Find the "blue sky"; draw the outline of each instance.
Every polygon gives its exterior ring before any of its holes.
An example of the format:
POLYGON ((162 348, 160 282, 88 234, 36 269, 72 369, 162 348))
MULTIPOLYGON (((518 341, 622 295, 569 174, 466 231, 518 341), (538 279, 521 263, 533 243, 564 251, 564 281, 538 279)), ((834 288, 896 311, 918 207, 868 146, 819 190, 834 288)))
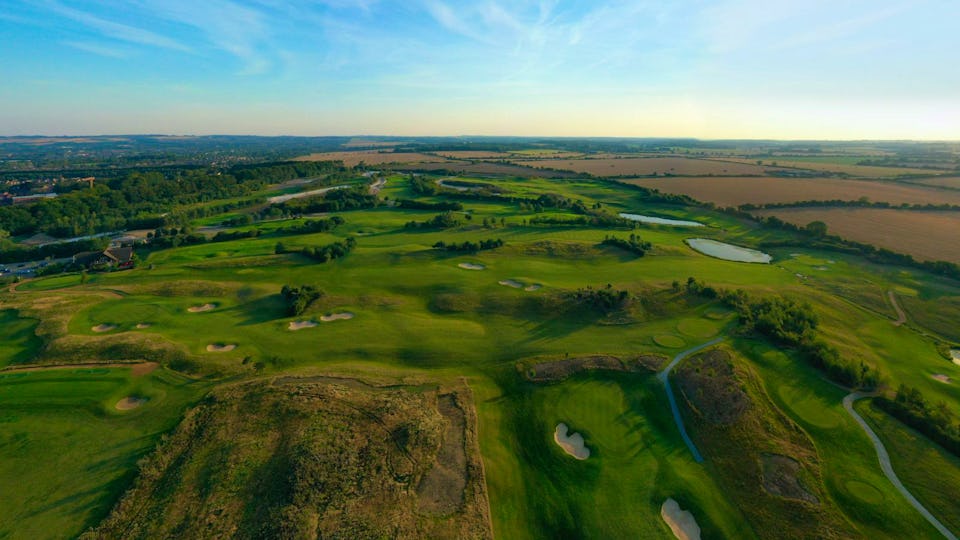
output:
POLYGON ((325 135, 330 134, 444 135, 687 136, 706 138, 897 139, 960 139, 960 2, 953 0, 717 0, 629 1, 277 0, 6 0, 0 13, 0 134, 216 133, 325 135))

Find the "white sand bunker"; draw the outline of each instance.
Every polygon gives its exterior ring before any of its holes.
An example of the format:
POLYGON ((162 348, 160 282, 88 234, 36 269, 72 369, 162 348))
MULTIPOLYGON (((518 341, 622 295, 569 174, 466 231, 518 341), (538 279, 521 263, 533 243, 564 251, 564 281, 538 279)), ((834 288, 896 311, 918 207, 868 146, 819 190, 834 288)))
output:
POLYGON ((310 328, 318 326, 317 322, 310 320, 305 320, 303 321, 291 321, 288 326, 289 330, 294 331, 300 330, 306 328, 310 328))
POLYGON ((234 350, 238 346, 235 344, 229 344, 225 345, 221 344, 210 344, 205 348, 209 352, 229 352, 234 350))
POLYGON ((661 516, 670 528, 674 535, 679 540, 699 540, 701 537, 701 530, 691 512, 682 510, 678 502, 669 497, 663 504, 661 508, 661 516))
POLYGON ((951 349, 950 351, 950 355, 952 360, 954 364, 960 365, 960 349, 951 349))
POLYGON ((144 398, 132 396, 128 396, 118 401, 114 407, 118 410, 131 410, 139 407, 147 402, 147 398, 144 398))
POLYGON ((342 312, 340 313, 335 313, 324 315, 320 318, 322 322, 330 322, 338 320, 348 320, 354 318, 354 314, 350 312, 342 312))
POLYGON ((525 291, 534 291, 538 290, 542 288, 542 285, 538 284, 532 284, 525 287, 524 288, 525 291))
POLYGON ((461 263, 457 265, 459 268, 469 270, 483 270, 487 267, 483 264, 467 263, 461 263))
POLYGON ((218 305, 211 303, 201 305, 197 306, 193 306, 187 309, 189 312, 193 313, 206 312, 215 309, 218 305))
POLYGON ((932 378, 938 381, 945 383, 950 383, 952 379, 948 376, 943 374, 934 374, 933 373, 932 378))
POLYGON ((137 329, 143 329, 150 328, 152 325, 149 323, 138 323, 136 326, 137 329))
POLYGON ((566 424, 561 422, 556 427, 554 438, 555 442, 569 455, 579 460, 586 460, 590 455, 590 450, 585 446, 583 436, 578 433, 567 434, 569 429, 566 424))
POLYGON ((103 323, 98 325, 91 328, 93 332, 101 333, 111 331, 117 328, 117 326, 113 324, 103 323))
POLYGON ((501 285, 519 289, 524 287, 524 283, 513 280, 507 279, 509 280, 502 280, 498 282, 501 285))

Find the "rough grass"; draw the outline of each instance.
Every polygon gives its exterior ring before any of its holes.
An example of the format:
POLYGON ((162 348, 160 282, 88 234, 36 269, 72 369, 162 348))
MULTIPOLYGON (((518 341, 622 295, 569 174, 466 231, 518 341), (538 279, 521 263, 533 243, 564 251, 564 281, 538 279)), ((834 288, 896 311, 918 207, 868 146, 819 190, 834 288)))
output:
POLYGON ((11 364, 26 363, 33 359, 42 345, 42 340, 35 334, 39 322, 35 319, 21 318, 16 310, 9 309, 0 311, 0 368, 11 364))
POLYGON ((222 388, 186 417, 175 433, 142 465, 135 487, 123 497, 111 514, 89 537, 133 537, 204 536, 210 524, 218 524, 219 533, 235 538, 296 537, 373 537, 490 538, 483 479, 474 459, 468 462, 467 429, 467 415, 453 393, 438 398, 435 392, 418 392, 402 388, 381 389, 351 380, 316 380, 287 378, 278 384, 254 383, 222 388))
POLYGON ((811 439, 770 401, 756 376, 743 358, 735 358, 727 349, 714 349, 685 360, 678 368, 676 374, 687 416, 692 420, 692 436, 707 460, 708 467, 743 511, 758 537, 821 538, 848 538, 853 532, 839 510, 826 497, 819 457, 811 439), (790 461, 796 464, 795 468, 779 466, 775 472, 771 464, 790 461))

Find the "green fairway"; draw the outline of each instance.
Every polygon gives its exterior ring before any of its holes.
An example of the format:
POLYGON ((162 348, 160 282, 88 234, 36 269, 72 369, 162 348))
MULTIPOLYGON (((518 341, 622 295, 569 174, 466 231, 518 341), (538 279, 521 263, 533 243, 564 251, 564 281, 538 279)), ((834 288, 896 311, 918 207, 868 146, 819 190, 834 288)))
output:
POLYGON ((136 472, 136 461, 150 451, 161 435, 175 425, 187 405, 196 399, 208 386, 163 369, 138 377, 132 376, 129 369, 105 369, 92 367, 0 373, 0 449, 4 457, 0 464, 0 483, 17 488, 0 490, 0 503, 6 510, 0 514, 0 536, 11 538, 58 538, 75 535, 95 523, 105 515, 136 472), (127 411, 116 410, 117 401, 129 396, 147 399, 140 407, 127 411))

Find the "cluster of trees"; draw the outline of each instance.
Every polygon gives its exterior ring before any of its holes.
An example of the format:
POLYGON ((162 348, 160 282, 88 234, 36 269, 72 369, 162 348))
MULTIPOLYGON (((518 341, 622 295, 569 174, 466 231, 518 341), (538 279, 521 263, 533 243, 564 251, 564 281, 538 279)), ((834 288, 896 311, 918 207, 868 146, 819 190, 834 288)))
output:
MULTIPOLYGON (((339 241, 323 246, 308 246, 299 251, 301 254, 314 260, 320 263, 324 263, 345 257, 356 247, 356 241, 352 236, 344 241, 339 241)), ((277 243, 274 253, 281 254, 291 252, 281 243, 277 243)))
POLYGON ((404 228, 413 229, 447 229, 460 226, 461 222, 452 211, 447 211, 437 215, 430 219, 422 222, 412 221, 406 223, 404 228))
POLYGON ((478 243, 467 241, 460 243, 446 243, 443 241, 438 241, 432 246, 433 248, 452 252, 465 252, 474 253, 479 251, 496 249, 505 245, 504 241, 500 239, 490 239, 486 240, 482 240, 478 243))
POLYGON ((306 220, 300 224, 287 226, 276 229, 276 234, 292 235, 301 234, 306 234, 332 231, 346 222, 344 219, 338 216, 333 216, 329 218, 311 220, 311 219, 306 220))
POLYGON ((184 211, 176 207, 221 199, 248 197, 269 183, 323 174, 329 175, 325 181, 335 180, 340 175, 352 175, 341 163, 321 162, 292 162, 261 165, 238 165, 228 169, 182 168, 144 172, 135 171, 122 176, 98 182, 91 188, 80 185, 64 190, 58 198, 45 199, 26 205, 0 207, 0 228, 17 235, 41 232, 57 237, 71 237, 134 228, 152 228, 168 223, 184 223, 203 214, 218 213, 240 206, 249 206, 250 201, 226 203, 205 209, 199 208, 184 211))
POLYGON ((408 178, 410 183, 411 189, 416 193, 423 195, 436 195, 439 190, 439 186, 431 180, 423 176, 414 174, 410 174, 408 178))
POLYGON ((611 283, 604 288, 596 289, 590 286, 566 293, 569 299, 579 304, 594 310, 607 314, 626 309, 631 306, 632 298, 629 291, 614 289, 611 283))
POLYGON ((607 245, 616 247, 637 255, 637 256, 642 257, 652 248, 652 244, 642 240, 640 236, 636 234, 630 234, 629 239, 623 239, 607 235, 601 243, 603 245, 607 245))
POLYGON ((39 260, 48 258, 63 258, 72 256, 79 252, 86 251, 101 251, 109 245, 109 240, 105 238, 96 238, 67 243, 50 244, 37 247, 30 247, 7 242, 0 238, 0 263, 12 263, 39 260))
POLYGON ((751 211, 765 209, 792 208, 801 207, 845 207, 891 209, 925 211, 960 211, 960 205, 954 205, 946 203, 938 204, 929 203, 925 204, 915 204, 905 203, 897 204, 879 201, 875 202, 865 197, 856 200, 813 200, 758 204, 749 203, 740 205, 736 208, 743 211, 751 211))
POLYGON ((960 421, 942 400, 933 406, 929 403, 918 389, 900 384, 893 401, 885 397, 880 397, 875 400, 877 406, 909 426, 922 433, 955 455, 960 456, 960 421))
POLYGON ((686 288, 688 292, 708 298, 719 298, 723 303, 737 312, 743 333, 754 331, 781 345, 795 348, 802 358, 836 382, 852 387, 875 388, 880 382, 879 372, 862 361, 856 362, 843 358, 838 351, 819 336, 817 315, 809 304, 778 296, 757 298, 751 296, 741 289, 733 290, 718 290, 690 277, 687 281, 686 288))
POLYGON ((312 213, 345 211, 361 209, 374 208, 378 206, 381 200, 375 195, 369 194, 364 186, 359 186, 352 188, 332 190, 320 196, 297 199, 292 199, 277 205, 278 211, 293 215, 312 213))
POLYGON ((398 199, 395 201, 397 207, 405 209, 441 211, 460 211, 464 208, 461 203, 454 201, 448 201, 434 202, 404 199, 398 199))
POLYGON ((314 302, 324 296, 325 292, 312 286, 302 285, 299 287, 295 287, 288 285, 284 285, 281 290, 281 296, 285 302, 288 316, 299 316, 314 302))

